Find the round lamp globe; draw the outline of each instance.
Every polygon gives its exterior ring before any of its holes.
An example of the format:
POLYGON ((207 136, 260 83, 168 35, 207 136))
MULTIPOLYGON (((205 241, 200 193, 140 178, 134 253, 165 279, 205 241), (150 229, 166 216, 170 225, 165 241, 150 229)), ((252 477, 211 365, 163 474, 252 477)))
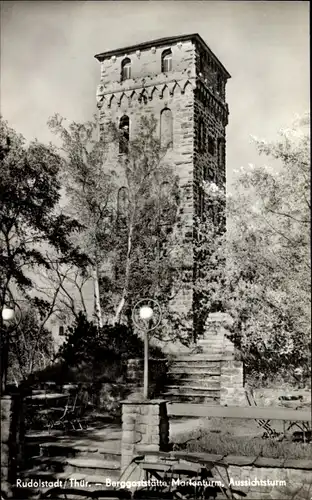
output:
POLYGON ((147 306, 142 306, 140 309, 140 318, 144 320, 146 320, 151 319, 153 315, 153 311, 151 307, 147 306))
POLYGON ((14 314, 14 309, 12 309, 8 307, 4 306, 2 310, 2 317, 4 321, 9 321, 13 319, 14 319, 15 313, 14 314))

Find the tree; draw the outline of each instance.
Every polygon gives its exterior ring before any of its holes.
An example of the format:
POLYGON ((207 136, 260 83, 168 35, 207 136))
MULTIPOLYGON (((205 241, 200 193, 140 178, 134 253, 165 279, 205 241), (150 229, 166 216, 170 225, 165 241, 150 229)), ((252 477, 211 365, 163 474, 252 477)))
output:
POLYGON ((67 126, 63 117, 57 114, 49 119, 48 125, 52 132, 60 138, 62 145, 60 149, 64 158, 64 166, 62 178, 66 196, 66 212, 85 228, 79 235, 79 243, 88 257, 90 263, 89 270, 84 273, 93 279, 97 321, 100 329, 103 321, 100 301, 99 284, 99 274, 101 266, 106 259, 112 248, 112 238, 113 234, 111 221, 114 217, 115 208, 112 204, 113 197, 116 191, 115 181, 116 177, 115 172, 111 169, 104 169, 104 164, 107 157, 107 143, 97 137, 98 124, 96 117, 91 121, 84 123, 72 122, 67 126))
POLYGON ((0 191, 0 310, 8 298, 23 295, 36 306, 45 317, 45 323, 53 311, 53 304, 45 301, 39 296, 34 295, 35 272, 39 269, 43 268, 49 269, 50 265, 44 251, 49 248, 54 250, 59 263, 75 262, 81 265, 86 261, 82 255, 68 237, 81 229, 79 223, 67 216, 59 209, 60 193, 60 183, 58 175, 64 164, 63 160, 52 146, 46 146, 36 141, 26 147, 24 138, 9 127, 7 123, 1 118, 0 125, 0 150, 1 166, 0 191))
POLYGON ((307 374, 310 364, 310 265, 309 242, 310 203, 309 150, 310 139, 306 129, 308 116, 296 122, 292 129, 281 132, 279 140, 273 143, 256 140, 259 153, 271 158, 271 166, 252 166, 247 170, 243 169, 233 187, 233 195, 227 197, 227 230, 226 237, 213 238, 214 228, 204 232, 203 245, 210 246, 210 254, 203 267, 205 276, 198 284, 206 294, 205 308, 212 309, 217 303, 234 318, 233 339, 242 352, 248 372, 265 377, 280 372, 293 372, 296 367, 303 367, 307 374))
POLYGON ((33 309, 28 309, 24 307, 22 310, 22 316, 17 328, 12 333, 8 332, 10 339, 9 362, 9 378, 17 384, 28 379, 30 375, 47 367, 52 361, 54 356, 53 341, 52 333, 43 326, 42 320, 41 322, 33 309))
POLYGON ((179 240, 179 235, 172 230, 177 219, 177 208, 179 204, 177 183, 174 174, 164 160, 166 151, 161 148, 158 140, 155 136, 156 120, 143 118, 136 136, 130 143, 114 124, 109 124, 104 136, 94 137, 98 124, 96 120, 85 124, 71 123, 67 128, 60 116, 56 115, 49 122, 49 127, 62 139, 62 149, 67 157, 64 178, 68 203, 67 210, 73 216, 86 228, 79 238, 84 250, 93 264, 93 276, 98 305, 98 310, 105 310, 106 318, 111 317, 116 324, 126 319, 131 320, 131 305, 140 297, 149 296, 168 301, 170 297, 168 290, 173 282, 179 252, 173 252, 174 240, 179 240), (116 153, 121 143, 124 153, 118 157, 116 153))
MULTIPOLYGON (((177 231, 177 225, 182 226, 181 220, 179 216, 180 198, 178 179, 171 166, 166 160, 167 148, 162 148, 160 142, 156 136, 157 123, 154 117, 149 118, 143 117, 139 124, 137 134, 127 145, 127 153, 120 158, 119 162, 121 174, 126 195, 125 205, 123 209, 118 211, 117 228, 118 234, 117 243, 113 257, 114 267, 119 270, 115 280, 115 286, 120 292, 119 302, 115 311, 114 322, 118 323, 123 312, 131 321, 131 310, 136 301, 144 297, 156 298, 163 306, 165 311, 172 297, 172 290, 174 283, 180 278, 179 271, 182 262, 183 248, 181 236, 181 231, 177 231)), ((115 140, 121 140, 119 132, 115 131, 115 140)))

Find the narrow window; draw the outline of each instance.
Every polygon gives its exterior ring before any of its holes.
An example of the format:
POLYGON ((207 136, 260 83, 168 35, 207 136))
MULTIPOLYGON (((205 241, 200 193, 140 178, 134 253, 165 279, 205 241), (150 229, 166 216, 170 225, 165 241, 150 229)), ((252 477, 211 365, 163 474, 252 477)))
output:
POLYGON ((221 170, 225 168, 225 142, 224 138, 218 138, 217 145, 218 163, 218 169, 221 170))
POLYGON ((126 58, 122 61, 121 66, 121 80, 123 81, 131 78, 131 60, 128 58, 126 58))
POLYGON ((221 96, 223 92, 223 85, 222 76, 218 73, 217 77, 216 88, 217 91, 221 96))
POLYGON ((214 139, 210 136, 208 138, 208 150, 209 154, 214 155, 215 153, 215 143, 214 139))
POLYGON ((199 188, 198 195, 198 215, 201 219, 202 218, 205 211, 205 197, 204 192, 202 188, 199 188))
POLYGON ((60 326, 59 327, 59 336, 64 336, 65 334, 64 330, 64 326, 62 325, 60 326))
POLYGON ((126 154, 128 153, 129 145, 129 133, 130 123, 129 118, 126 114, 120 119, 119 126, 120 135, 119 140, 119 153, 122 154, 126 154))
POLYGON ((161 69, 162 73, 167 73, 172 71, 172 53, 171 49, 169 49, 164 51, 163 52, 161 58, 161 69))
POLYGON ((117 197, 117 229, 119 229, 126 226, 127 217, 127 213, 129 201, 128 194, 128 188, 124 186, 119 189, 117 197))
POLYGON ((161 111, 160 124, 160 139, 161 147, 164 148, 172 149, 173 145, 173 119, 171 110, 169 108, 165 108, 161 111))
POLYGON ((206 140, 205 131, 205 127, 204 122, 202 118, 200 118, 199 123, 198 137, 198 141, 199 151, 201 151, 201 152, 205 150, 205 144, 206 140))

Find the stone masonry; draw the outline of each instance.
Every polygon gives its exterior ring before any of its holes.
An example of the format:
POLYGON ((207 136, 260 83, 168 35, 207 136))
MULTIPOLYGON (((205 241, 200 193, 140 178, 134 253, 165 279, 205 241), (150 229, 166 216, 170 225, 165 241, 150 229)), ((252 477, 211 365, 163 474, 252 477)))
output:
POLYGON ((232 321, 229 315, 222 313, 213 313, 208 316, 202 338, 198 340, 197 347, 175 356, 169 365, 169 378, 170 382, 164 395, 172 401, 187 401, 199 403, 219 404, 225 406, 245 406, 247 402, 245 394, 243 362, 239 360, 239 353, 235 351, 234 345, 228 338, 229 331, 228 327, 232 321))
POLYGON ((166 402, 162 400, 140 400, 136 399, 124 401, 122 407, 122 440, 121 447, 122 451, 121 466, 122 473, 130 463, 133 457, 145 451, 152 452, 163 451, 167 451, 169 440, 169 424, 166 407, 166 402))
POLYGON ((12 488, 16 481, 17 472, 23 457, 23 433, 23 407, 22 400, 18 394, 1 396, 1 490, 9 497, 12 492, 12 488))
MULTIPOLYGON (((228 120, 228 107, 225 100, 225 89, 227 80, 231 76, 198 34, 188 35, 166 38, 102 53, 95 56, 101 64, 101 80, 97 90, 97 104, 99 109, 100 133, 104 135, 109 123, 113 122, 118 126, 122 117, 129 117, 129 132, 130 140, 134 137, 141 117, 154 115, 158 123, 157 133, 161 134, 161 113, 165 110, 172 114, 172 148, 167 151, 165 161, 170 164, 179 178, 183 202, 183 213, 185 232, 185 243, 188 257, 184 270, 187 283, 181 289, 172 302, 172 308, 177 312, 194 311, 194 299, 191 284, 193 280, 195 267, 193 251, 190 245, 193 233, 194 217, 210 209, 207 205, 201 185, 203 180, 220 184, 225 183, 225 131, 228 120), (165 72, 162 67, 163 55, 171 52, 171 67, 165 72), (129 61, 131 72, 127 78, 121 78, 123 61, 129 61)), ((118 165, 118 150, 112 156, 112 164, 118 165)))
POLYGON ((198 342, 203 354, 212 355, 220 355, 221 366, 220 367, 220 404, 223 406, 246 406, 246 399, 244 385, 244 373, 243 362, 239 360, 239 354, 235 349, 234 344, 228 339, 228 327, 232 324, 232 319, 228 314, 222 313, 211 313, 208 317, 205 327, 205 332, 203 338, 198 342))
MULTIPOLYGON (((295 498, 308 499, 312 485, 311 472, 312 460, 288 459, 284 458, 280 459, 255 456, 213 455, 205 453, 205 460, 213 462, 223 460, 228 466, 228 475, 232 488, 244 492, 249 500, 270 499, 281 500, 295 498)), ((153 452, 169 450, 169 422, 165 401, 154 400, 146 401, 133 400, 123 402, 122 445, 122 459, 121 468, 123 472, 134 456, 149 452, 147 459, 154 461, 153 452)), ((127 478, 128 482, 140 479, 138 470, 134 469, 127 478)), ((179 452, 172 452, 171 458, 179 456, 179 452)))

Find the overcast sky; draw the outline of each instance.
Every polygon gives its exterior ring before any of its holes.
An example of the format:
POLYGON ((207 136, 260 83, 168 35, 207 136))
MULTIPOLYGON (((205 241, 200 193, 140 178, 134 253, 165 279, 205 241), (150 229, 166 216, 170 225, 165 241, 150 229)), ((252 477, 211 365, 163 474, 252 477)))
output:
POLYGON ((229 124, 227 130, 227 162, 229 175, 242 165, 259 161, 250 139, 250 134, 269 139, 275 138, 277 130, 291 123, 296 113, 301 114, 309 109, 309 1, 283 1, 279 2, 243 1, 116 1, 34 1, 1 2, 1 113, 11 126, 30 140, 36 138, 47 143, 54 139, 46 125, 48 117, 57 112, 70 120, 86 121, 97 111, 95 95, 100 76, 100 65, 93 57, 97 53, 161 37, 198 32, 232 76, 227 88, 227 99, 230 111, 229 124))

